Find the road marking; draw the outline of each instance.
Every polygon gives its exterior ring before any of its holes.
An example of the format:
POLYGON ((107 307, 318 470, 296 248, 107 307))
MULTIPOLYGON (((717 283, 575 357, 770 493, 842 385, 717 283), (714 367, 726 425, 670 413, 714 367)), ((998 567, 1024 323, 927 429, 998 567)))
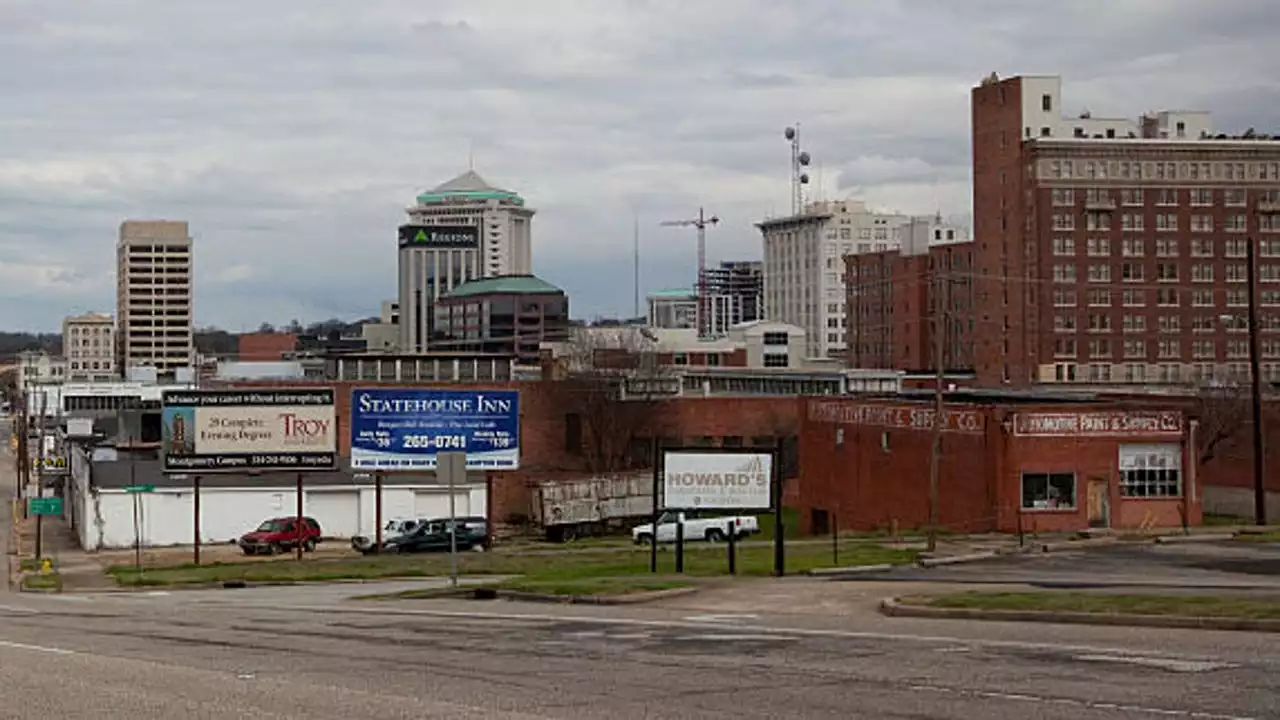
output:
POLYGON ((7 648, 41 652, 60 655, 73 655, 80 654, 75 651, 66 649, 28 644, 0 640, 0 648, 7 648))
POLYGON ((681 641, 723 641, 727 642, 742 641, 761 641, 794 640, 795 638, 779 634, 768 634, 764 633, 758 634, 736 633, 709 633, 707 634, 686 635, 675 638, 681 641))
POLYGON ((695 622, 703 622, 732 623, 758 619, 759 616, 754 614, 705 614, 701 615, 686 616, 684 620, 695 622))
POLYGON ((21 606, 7 605, 0 605, 0 611, 24 614, 40 614, 41 611, 21 606))
POLYGON ((652 634, 647 632, 642 632, 640 633, 623 633, 610 635, 608 639, 619 640, 644 640, 652 638, 652 634))
POLYGON ((607 634, 603 631, 578 631, 580 632, 569 633, 569 636, 582 639, 603 638, 607 634))
MULTIPOLYGON (((952 636, 767 626, 763 625, 735 625, 734 630, 790 636, 917 642, 923 644, 958 645, 1027 650, 1066 652, 1083 655, 1090 654, 1202 662, 1213 662, 1206 659, 1157 655, 1123 648, 1024 641, 965 638, 952 636)), ((383 617, 396 615, 456 619, 462 618, 501 621, 591 624, 605 626, 691 629, 704 631, 718 626, 716 623, 593 616, 412 609, 406 608, 370 608, 343 606, 340 611, 350 614, 365 614, 383 617)), ((332 606, 295 605, 284 609, 278 605, 236 604, 238 608, 295 612, 332 613, 339 609, 332 606)))
POLYGON ((1238 664, 1226 662, 1193 660, 1189 659, 1127 655, 1086 654, 1073 656, 1075 660, 1090 662, 1131 664, 1150 667, 1184 673, 1197 673, 1239 667, 1238 664))
POLYGON ((1106 710, 1148 715, 1179 718, 1189 718, 1193 720, 1262 720, 1256 717, 1165 708, 1073 699, 1073 698, 978 690, 931 685, 917 684, 908 686, 911 690, 976 698, 1040 704, 1051 704, 1069 706, 1093 710, 1106 710))

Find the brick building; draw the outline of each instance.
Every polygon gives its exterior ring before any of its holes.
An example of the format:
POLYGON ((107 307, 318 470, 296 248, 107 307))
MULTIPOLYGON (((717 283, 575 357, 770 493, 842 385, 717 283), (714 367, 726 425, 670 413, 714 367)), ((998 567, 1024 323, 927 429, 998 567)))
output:
POLYGON ((993 76, 972 91, 973 203, 975 222, 979 340, 975 349, 975 370, 980 384, 1026 385, 1039 382, 1159 383, 1196 381, 1202 378, 1247 375, 1248 279, 1245 254, 1251 242, 1256 250, 1261 362, 1266 377, 1280 381, 1280 140, 1250 133, 1235 138, 1215 133, 1208 112, 1159 112, 1137 120, 1063 116, 1060 78, 1024 76, 1001 80, 993 76))
MULTIPOLYGON (((542 481, 589 475, 590 456, 582 441, 583 413, 571 396, 571 383, 541 381, 535 382, 486 383, 479 385, 448 385, 449 389, 484 388, 519 389, 521 408, 521 467, 517 471, 488 473, 489 515, 493 524, 516 523, 532 516, 533 489, 542 481)), ((637 429, 634 437, 620 438, 618 442, 637 449, 619 470, 649 467, 647 456, 655 435, 668 445, 719 447, 784 446, 790 459, 783 465, 795 476, 795 443, 798 405, 795 396, 757 397, 673 398, 658 402, 645 430, 637 429)), ((318 383, 334 388, 340 457, 350 457, 351 396, 353 388, 376 387, 425 387, 419 383, 392 384, 369 381, 329 382, 318 383)), ((261 387, 280 383, 252 382, 231 382, 223 387, 261 387)))
POLYGON ((242 333, 237 339, 237 355, 239 360, 247 362, 272 362, 285 360, 291 358, 297 350, 298 342, 297 336, 291 333, 267 332, 242 333))
POLYGON ((519 275, 477 279, 462 284, 437 299, 434 307, 430 346, 433 351, 509 355, 526 365, 539 364, 541 343, 566 340, 569 332, 568 299, 562 290, 532 275, 519 275))
MULTIPOLYGON (((1194 428, 1178 410, 1125 410, 1113 405, 975 402, 947 405, 939 483, 940 524, 955 531, 1050 532, 1095 528, 1173 527, 1200 524, 1202 491, 1196 473, 1194 428)), ((830 527, 833 516, 842 530, 926 526, 929 520, 929 472, 934 412, 928 403, 809 398, 802 401, 798 462, 804 473, 797 492, 804 530, 821 532, 830 527)))
POLYGON ((949 372, 971 372, 973 368, 974 318, 973 242, 933 244, 916 251, 904 249, 845 256, 848 324, 846 328, 847 366, 854 368, 881 368, 916 372, 936 369, 935 327, 941 307, 946 336, 943 341, 943 368, 949 372))

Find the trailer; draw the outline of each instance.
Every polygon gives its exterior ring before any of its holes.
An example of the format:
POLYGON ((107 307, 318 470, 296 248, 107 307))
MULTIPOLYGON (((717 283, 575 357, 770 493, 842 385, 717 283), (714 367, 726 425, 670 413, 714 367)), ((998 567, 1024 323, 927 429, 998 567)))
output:
POLYGON ((649 471, 637 473, 624 473, 570 480, 545 482, 538 487, 535 508, 537 515, 536 519, 544 529, 548 540, 554 542, 569 542, 579 537, 605 534, 630 525, 629 521, 653 516, 653 474, 649 471))

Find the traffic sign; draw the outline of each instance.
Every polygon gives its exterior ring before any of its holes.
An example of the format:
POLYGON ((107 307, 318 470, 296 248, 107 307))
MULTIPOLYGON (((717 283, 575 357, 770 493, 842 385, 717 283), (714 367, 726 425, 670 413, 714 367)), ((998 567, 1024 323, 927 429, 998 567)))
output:
POLYGON ((124 486, 123 490, 127 493, 152 493, 156 491, 156 486, 152 484, 139 484, 137 485, 130 485, 124 486))
POLYGON ((38 497, 29 499, 29 510, 32 515, 61 515, 63 511, 63 500, 59 497, 38 497))

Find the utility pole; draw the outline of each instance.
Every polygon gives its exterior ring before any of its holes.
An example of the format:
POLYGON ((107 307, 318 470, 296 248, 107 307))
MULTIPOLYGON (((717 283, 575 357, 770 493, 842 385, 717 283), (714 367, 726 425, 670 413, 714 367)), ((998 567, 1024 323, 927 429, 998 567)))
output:
POLYGON ((706 227, 717 225, 720 219, 716 216, 706 217, 703 207, 699 209, 697 218, 689 220, 663 221, 659 225, 669 227, 685 227, 692 226, 697 229, 697 261, 698 265, 697 286, 697 328, 699 337, 706 337, 710 335, 711 321, 709 310, 709 300, 706 283, 706 227))
POLYGON ((946 337, 946 310, 944 306, 946 293, 946 277, 940 272, 941 260, 939 256, 930 271, 934 309, 933 327, 935 378, 933 435, 929 479, 929 526, 927 536, 927 552, 935 552, 937 548, 937 537, 940 513, 939 478, 944 417, 944 348, 946 337))
POLYGON ((1249 237, 1247 244, 1248 300, 1249 304, 1248 331, 1248 343, 1251 379, 1252 414, 1253 477, 1255 508, 1255 521, 1258 526, 1267 525, 1266 489, 1264 482, 1265 449, 1264 444, 1262 379, 1260 366, 1257 286, 1257 277, 1255 239, 1249 237))

